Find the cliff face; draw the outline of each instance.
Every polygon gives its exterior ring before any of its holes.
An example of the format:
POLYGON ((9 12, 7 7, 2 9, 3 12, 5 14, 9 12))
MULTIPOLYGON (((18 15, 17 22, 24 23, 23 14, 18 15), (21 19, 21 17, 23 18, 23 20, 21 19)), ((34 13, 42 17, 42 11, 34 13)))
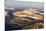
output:
MULTIPOLYGON (((44 17, 42 15, 38 14, 36 14, 40 12, 33 10, 35 9, 25 9, 21 11, 17 11, 13 12, 14 17, 13 15, 12 17, 14 18, 10 19, 9 16, 8 17, 6 12, 5 11, 6 15, 6 19, 5 17, 6 21, 4 21, 8 24, 13 24, 13 26, 11 25, 9 25, 13 27, 12 28, 16 26, 15 24, 16 24, 20 27, 21 25, 21 29, 34 29, 43 28, 44 24, 43 26, 44 22, 44 17), (42 27, 41 28, 41 26, 42 26, 42 27)), ((8 15, 9 15, 9 14, 8 13, 8 15)))
POLYGON ((20 24, 23 27, 23 29, 30 29, 31 27, 32 29, 38 29, 41 26, 43 27, 43 25, 42 24, 44 23, 44 17, 42 15, 37 14, 38 12, 37 11, 33 11, 33 9, 26 9, 22 11, 18 11, 14 13, 15 19, 17 19, 15 21, 17 24, 20 24), (38 23, 38 24, 37 24, 38 23), (41 24, 42 23, 42 24, 41 24))
POLYGON ((25 9, 25 10, 17 12, 14 13, 15 16, 22 17, 27 17, 32 18, 38 20, 43 20, 44 17, 42 15, 36 14, 39 12, 32 10, 34 9, 25 9))

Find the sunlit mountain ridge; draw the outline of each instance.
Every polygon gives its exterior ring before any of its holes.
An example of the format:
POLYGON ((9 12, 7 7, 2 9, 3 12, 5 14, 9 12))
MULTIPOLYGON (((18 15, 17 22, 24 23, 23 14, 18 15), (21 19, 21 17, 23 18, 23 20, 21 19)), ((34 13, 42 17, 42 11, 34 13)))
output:
POLYGON ((32 9, 24 9, 26 10, 15 12, 14 14, 15 16, 24 17, 30 17, 31 18, 43 20, 43 16, 42 16, 35 13, 39 13, 39 12, 32 9))

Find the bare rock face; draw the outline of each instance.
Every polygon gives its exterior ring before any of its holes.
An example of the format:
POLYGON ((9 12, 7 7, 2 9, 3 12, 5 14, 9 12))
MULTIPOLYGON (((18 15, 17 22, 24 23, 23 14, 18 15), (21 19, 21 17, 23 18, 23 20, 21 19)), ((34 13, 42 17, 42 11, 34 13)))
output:
POLYGON ((36 23, 32 25, 29 25, 23 28, 24 29, 39 29, 44 27, 43 24, 44 23, 36 23))
POLYGON ((14 24, 16 21, 16 23, 21 25, 23 28, 24 29, 29 29, 27 28, 31 29, 30 28, 34 29, 38 29, 40 26, 44 26, 42 25, 44 23, 44 17, 41 15, 37 14, 38 12, 37 11, 33 11, 33 9, 26 9, 22 11, 18 11, 14 13, 13 13, 15 17, 15 19, 14 24), (39 23, 43 23, 41 24, 39 23), (37 12, 37 13, 36 14, 36 12, 37 12))
POLYGON ((43 28, 43 24, 44 24, 44 16, 38 14, 38 15, 36 11, 33 11, 33 9, 26 9, 21 11, 16 11, 16 12, 12 13, 14 16, 11 16, 12 17, 12 19, 9 18, 9 16, 8 17, 6 17, 6 24, 8 22, 9 24, 13 24, 10 26, 15 27, 16 25, 15 24, 17 24, 18 26, 21 26, 21 29, 39 29, 39 28, 43 28), (13 26, 12 25, 13 25, 13 26), (14 26, 15 25, 15 26, 14 26))
POLYGON ((23 17, 27 17, 35 19, 38 21, 44 21, 44 16, 40 15, 36 13, 37 11, 34 12, 33 9, 26 9, 22 11, 19 11, 14 13, 13 12, 14 16, 23 17))

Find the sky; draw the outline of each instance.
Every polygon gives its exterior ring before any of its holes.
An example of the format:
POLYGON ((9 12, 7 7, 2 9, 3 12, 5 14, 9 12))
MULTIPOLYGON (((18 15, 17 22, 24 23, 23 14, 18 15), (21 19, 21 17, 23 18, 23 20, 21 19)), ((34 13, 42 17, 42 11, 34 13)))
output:
POLYGON ((5 3, 5 7, 9 7, 18 8, 16 7, 28 8, 32 7, 33 8, 44 8, 44 3, 42 2, 37 2, 25 1, 20 1, 10 0, 6 0, 5 3))

